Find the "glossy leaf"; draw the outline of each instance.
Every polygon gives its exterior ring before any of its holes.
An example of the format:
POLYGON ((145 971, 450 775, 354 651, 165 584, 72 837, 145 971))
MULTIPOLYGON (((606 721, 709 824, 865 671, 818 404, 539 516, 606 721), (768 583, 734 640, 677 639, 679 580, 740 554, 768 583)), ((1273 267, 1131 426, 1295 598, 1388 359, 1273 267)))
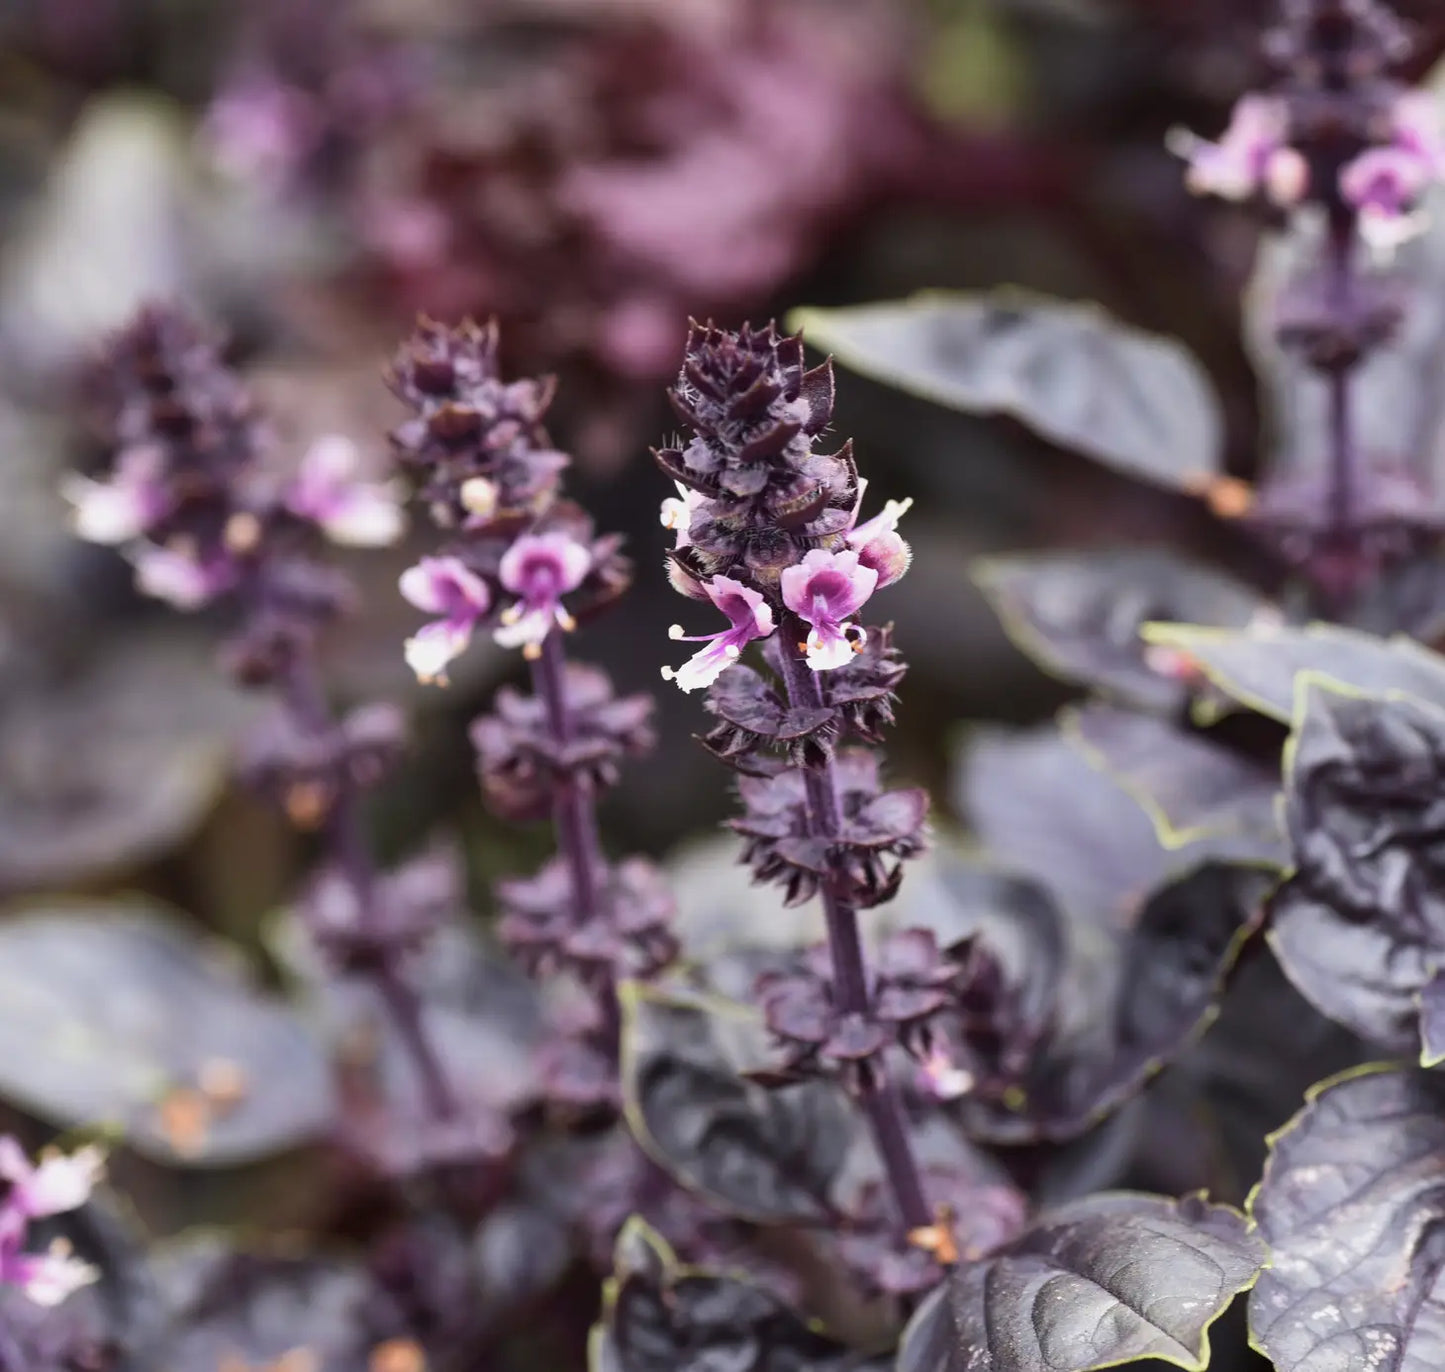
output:
POLYGON ((1284 969, 1302 992, 1325 1014, 1393 1052, 1418 1050, 1420 999, 1445 957, 1445 711, 1406 696, 1349 694, 1310 674, 1300 678, 1298 720, 1288 756, 1285 811, 1296 870, 1275 897, 1272 941, 1284 969))
POLYGON ((790 317, 789 328, 804 330, 811 345, 833 352, 840 363, 886 384, 964 412, 1012 417, 1052 443, 1078 452, 1133 477, 1171 488, 1203 489, 1222 467, 1222 421, 1213 389, 1198 362, 1178 342, 1128 328, 1095 307, 1004 290, 982 295, 921 294, 909 300, 830 310, 800 309, 790 317))
POLYGON ((1292 720, 1297 675, 1309 671, 1361 691, 1398 691, 1445 703, 1445 659, 1402 637, 1383 639, 1351 629, 1325 625, 1299 627, 1259 625, 1245 630, 1225 630, 1182 624, 1147 625, 1143 634, 1150 642, 1181 651, 1191 657, 1219 690, 1246 708, 1288 724, 1292 720))
POLYGON ((1069 681, 1099 689, 1127 703, 1164 714, 1177 709, 1198 689, 1196 683, 1172 669, 1172 660, 1150 649, 1140 635, 1141 626, 1152 621, 1173 621, 1234 627, 1246 626, 1266 605, 1257 593, 1219 573, 1162 549, 1137 548, 1037 554, 986 559, 976 566, 975 577, 1013 641, 1047 671, 1069 681))
POLYGON ((1180 1201, 1133 1193, 1105 1193, 1048 1212, 1016 1240, 981 1261, 961 1265, 949 1282, 945 1301, 925 1301, 904 1336, 897 1372, 1090 1372, 1149 1357, 1200 1372, 1209 1365, 1209 1328, 1237 1294, 1253 1284, 1265 1252, 1237 1212, 1190 1197, 1180 1201))
POLYGON ((1359 1368, 1421 1372, 1441 1366, 1445 1303, 1440 1284, 1445 1226, 1445 1081, 1417 1070, 1378 1067, 1347 1074, 1316 1087, 1303 1110, 1277 1137, 1249 1210, 1272 1257, 1249 1301, 1253 1338, 1281 1372, 1343 1372, 1359 1368))
POLYGON ((331 1072, 321 1046, 289 1005, 257 990, 228 951, 144 904, 32 906, 0 923, 0 1095, 43 1118, 67 1126, 116 1123, 136 1149, 163 1162, 210 1166, 240 1164, 318 1138, 333 1117, 331 1072))
POLYGON ((854 1115, 836 1086, 815 1080, 779 1089, 766 1089, 743 1078, 742 1071, 763 1068, 772 1056, 761 1020, 745 1007, 631 984, 625 988, 622 1073, 627 1115, 640 1142, 674 1177, 716 1202, 726 1213, 764 1223, 823 1220, 830 1212, 830 1197, 855 1138, 854 1115))
POLYGON ((1283 840, 1276 804, 1280 791, 1279 766, 1265 766, 1252 757, 1158 717, 1094 702, 1064 716, 1064 732, 1078 743, 1092 761, 1120 783, 1150 815, 1161 843, 1171 849, 1214 836, 1254 836, 1268 841, 1283 840))
POLYGON ((890 1360, 868 1358, 816 1331, 766 1289, 725 1275, 680 1266, 659 1238, 635 1220, 626 1227, 618 1241, 614 1276, 607 1289, 603 1320, 592 1332, 590 1372, 778 1372, 884 1372, 890 1360))

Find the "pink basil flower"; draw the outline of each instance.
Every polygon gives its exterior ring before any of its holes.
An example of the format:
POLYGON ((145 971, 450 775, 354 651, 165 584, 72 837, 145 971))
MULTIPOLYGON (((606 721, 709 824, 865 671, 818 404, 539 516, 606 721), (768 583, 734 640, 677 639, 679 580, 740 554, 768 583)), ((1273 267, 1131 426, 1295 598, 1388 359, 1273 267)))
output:
POLYGON ((205 561, 182 549, 142 543, 128 553, 135 568, 135 585, 142 593, 186 611, 197 610, 235 586, 240 575, 236 564, 224 554, 216 554, 205 561))
POLYGON ((41 1254, 24 1251, 30 1220, 75 1210, 88 1200, 103 1171, 104 1154, 98 1147, 84 1147, 69 1156, 56 1153, 44 1156, 33 1166, 13 1138, 0 1136, 0 1175, 11 1187, 0 1207, 0 1284, 18 1286, 35 1303, 47 1306, 59 1304, 77 1289, 97 1279, 96 1269, 74 1257, 61 1239, 41 1254))
POLYGON ((705 497, 700 493, 675 481, 678 496, 664 499, 661 508, 660 521, 663 527, 674 532, 676 536, 675 549, 689 546, 692 519, 705 497))
POLYGON ((503 586, 519 598, 501 614, 501 626, 494 631, 494 638, 502 647, 522 647, 526 656, 536 656, 543 641, 556 625, 570 631, 576 624, 561 602, 563 596, 579 587, 593 565, 589 550, 565 532, 524 535, 517 539, 500 561, 499 575, 503 586))
POLYGON ((774 630, 773 612, 761 593, 730 577, 718 576, 701 585, 706 597, 730 620, 730 628, 713 634, 692 636, 684 634, 680 625, 673 625, 669 636, 678 641, 703 643, 707 645, 679 668, 663 667, 663 679, 673 681, 685 692, 711 685, 723 671, 737 660, 744 646, 754 640, 768 637, 774 630))
POLYGON ((356 479, 361 458, 354 442, 341 435, 330 434, 315 441, 303 458, 297 478, 285 494, 285 504, 293 514, 316 523, 330 540, 344 546, 377 547, 393 544, 401 537, 405 526, 400 487, 394 482, 368 482, 356 479))
POLYGON ((99 481, 72 474, 62 477, 61 492, 72 507, 72 524, 78 536, 87 541, 107 545, 116 545, 143 537, 173 506, 162 479, 164 456, 157 448, 137 446, 124 451, 118 460, 110 481, 99 481))
POLYGON ((800 564, 783 570, 780 587, 785 605, 812 627, 804 646, 808 664, 815 671, 836 669, 848 663, 867 640, 865 630, 848 620, 867 602, 879 582, 878 572, 861 564, 859 554, 851 550, 832 552, 816 549, 808 553, 800 564))
POLYGON ((422 682, 444 682, 447 665, 467 648, 476 622, 490 610, 492 596, 485 581, 455 556, 427 557, 401 575, 399 586, 405 599, 420 610, 441 617, 421 629, 404 644, 405 660, 422 682))
POLYGON ((1227 129, 1216 143, 1181 130, 1171 136, 1171 146, 1188 161, 1187 185, 1195 194, 1210 194, 1234 201, 1244 201, 1264 192, 1281 207, 1298 204, 1308 190, 1308 167, 1300 153, 1288 145, 1289 122, 1287 104, 1273 97, 1250 95, 1238 101, 1227 129))
MULTIPOLYGON (((912 498, 901 501, 889 500, 878 515, 851 530, 845 538, 848 546, 858 552, 861 565, 876 571, 878 578, 875 589, 880 589, 899 580, 908 570, 912 555, 910 547, 896 531, 899 522, 912 506, 912 498)), ((862 489, 867 483, 860 481, 859 504, 862 499, 862 489)))

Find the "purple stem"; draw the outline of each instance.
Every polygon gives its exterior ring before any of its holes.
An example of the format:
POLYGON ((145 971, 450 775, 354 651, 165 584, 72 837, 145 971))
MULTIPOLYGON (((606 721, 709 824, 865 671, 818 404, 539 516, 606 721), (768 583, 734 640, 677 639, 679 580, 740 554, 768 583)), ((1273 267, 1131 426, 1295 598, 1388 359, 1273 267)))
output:
MULTIPOLYGON (((370 975, 418 1076, 429 1113, 438 1120, 454 1120, 461 1111, 438 1055, 426 1032, 420 1000, 396 964, 395 952, 387 949, 370 975)), ((327 818, 326 835, 337 869, 352 888, 363 921, 371 920, 375 907, 376 870, 365 837, 356 794, 351 786, 343 784, 327 818)), ((291 654, 282 682, 285 705, 307 729, 324 733, 334 727, 313 659, 303 652, 291 654)))
MULTIPOLYGON (((574 779, 559 779, 552 805, 559 852, 567 866, 571 883, 574 909, 581 924, 588 924, 600 917, 605 866, 601 850, 594 797, 588 787, 574 779)), ((557 741, 565 743, 572 737, 573 723, 567 708, 565 689, 565 654, 562 631, 554 630, 545 638, 540 655, 532 663, 533 686, 547 713, 549 727, 557 741)), ((615 1047, 620 1041, 620 1016, 615 985, 609 983, 596 989, 608 1042, 615 1047)))
MULTIPOLYGON (((881 1062, 863 1076, 859 1092, 904 1230, 928 1228, 934 1222, 909 1137, 903 1101, 881 1062)), ((845 1013, 872 1016, 872 997, 856 908, 842 895, 835 881, 824 879, 822 897, 838 1009, 845 1013)), ((794 708, 821 709, 824 704, 820 684, 797 645, 806 637, 807 627, 790 615, 779 630, 784 636, 782 656, 785 685, 794 708)), ((804 771, 811 837, 836 838, 842 829, 835 766, 831 760, 821 767, 804 771)))

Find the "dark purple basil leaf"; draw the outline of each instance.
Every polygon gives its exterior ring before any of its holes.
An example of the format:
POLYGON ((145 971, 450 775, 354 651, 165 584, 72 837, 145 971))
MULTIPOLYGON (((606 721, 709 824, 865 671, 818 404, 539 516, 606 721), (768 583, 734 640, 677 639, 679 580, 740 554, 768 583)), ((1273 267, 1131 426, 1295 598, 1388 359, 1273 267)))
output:
POLYGON ((0 924, 0 1094, 43 1119, 70 1126, 116 1123, 136 1150, 168 1164, 211 1167, 244 1163, 315 1139, 331 1125, 334 1109, 330 1066, 320 1041, 287 1003, 257 990, 230 949, 204 937, 151 906, 129 902, 86 906, 31 906, 0 924))
POLYGON ((591 1345, 590 1372, 887 1372, 891 1359, 871 1359, 813 1329, 803 1317, 762 1286, 678 1264, 661 1240, 639 1222, 630 1222, 618 1240, 613 1287, 591 1345))
POLYGON ((1091 761, 1119 782, 1149 813, 1161 842, 1171 848, 1211 836, 1249 835, 1280 844, 1280 857, 1283 862, 1283 835, 1275 803, 1280 791, 1279 769, 1159 717, 1093 702, 1065 714, 1064 731, 1084 749, 1091 761))
POLYGON ((217 1235, 178 1239, 158 1251, 154 1266, 171 1314, 173 1331, 163 1366, 170 1372, 213 1372, 232 1363, 248 1368, 284 1365, 284 1356, 302 1349, 306 1367, 322 1372, 351 1372, 366 1366, 369 1350, 382 1341, 386 1310, 378 1308, 377 1293, 361 1269, 341 1262, 283 1252, 267 1253, 241 1251, 217 1235))
POLYGON ((1407 697, 1348 694, 1310 676, 1300 682, 1300 711, 1286 773, 1286 817, 1296 867, 1275 897, 1271 939, 1283 967, 1304 995, 1324 1013, 1368 1039, 1397 1052, 1418 1051, 1420 998, 1445 953, 1445 711, 1407 697))
POLYGON ((0 892, 66 886, 154 859, 175 847, 202 821, 226 781, 230 743, 254 713, 253 706, 216 672, 208 654, 191 643, 142 640, 105 657, 76 683, 8 700, 0 728, 0 892))
POLYGON ((1200 684, 1168 654, 1152 653, 1140 635, 1141 626, 1152 621, 1173 621, 1235 627, 1245 626, 1267 604, 1258 593, 1201 564, 1192 563, 1164 549, 1136 548, 1049 553, 991 558, 977 564, 974 575, 1013 642, 1045 670, 1068 681, 1099 689, 1126 703, 1163 713, 1175 711, 1197 692, 1200 684))
POLYGON ((1428 701, 1445 702, 1445 659, 1403 637, 1384 639, 1352 629, 1320 624, 1304 627, 1260 625, 1246 630, 1219 629, 1188 624, 1156 624, 1144 630, 1149 642, 1179 651, 1194 660, 1217 689, 1246 708, 1288 724, 1294 719, 1296 679, 1304 671, 1327 677, 1356 690, 1372 692, 1400 691, 1428 701))
POLYGON ((1132 930, 1122 930, 1108 942, 1077 944, 1054 999, 1051 1029, 1032 1055, 1018 1091, 998 1101, 967 1096, 956 1107, 958 1117, 974 1137, 1008 1145, 1078 1137, 1137 1093, 1157 1072, 1180 1054, 1208 1023, 1227 977, 1247 937, 1259 926, 1264 897, 1274 877, 1272 869, 1211 861, 1159 888, 1145 903, 1132 930))
POLYGON ((1314 1088, 1304 1109, 1272 1141, 1272 1151, 1251 1204, 1251 1215, 1272 1257, 1249 1300, 1252 1338, 1282 1372, 1332 1372, 1354 1368, 1425 1369, 1440 1365, 1442 1223, 1445 1219, 1445 1084, 1438 1074, 1377 1066, 1345 1074, 1314 1088))
MULTIPOLYGON (((1231 1185, 1226 1199, 1242 1202, 1263 1169, 1268 1136, 1288 1122, 1311 1083, 1369 1060, 1373 1054, 1358 1038, 1318 1012, 1293 986, 1264 942, 1248 947, 1220 1002, 1219 1015, 1199 1042, 1180 1058, 1171 1075, 1189 1112, 1182 1126, 1209 1156, 1208 1171, 1216 1187, 1221 1159, 1231 1185)), ((1161 1145, 1146 1155, 1169 1166, 1173 1161, 1161 1145)), ((1170 1182, 1150 1171, 1150 1187, 1166 1190, 1170 1182)), ((1201 1184, 1201 1174, 1196 1172, 1184 1186, 1201 1184)))
POLYGON ((820 1221, 829 1215, 829 1199, 855 1137, 854 1115, 836 1086, 816 1079, 772 1091, 743 1078, 742 1071, 765 1067, 774 1057, 760 1018, 748 1006, 663 991, 633 983, 624 988, 623 1090, 629 1118, 646 1149, 684 1185, 701 1193, 729 1214, 763 1223, 820 1221))
POLYGON ((806 332, 809 344, 830 351, 842 365, 913 394, 968 413, 1009 416, 1058 446, 1073 450, 1135 478, 1174 489, 1194 490, 1206 486, 1222 467, 1222 417, 1209 379, 1196 360, 1177 341, 1140 332, 1111 319, 1097 308, 1002 289, 989 294, 960 295, 929 291, 910 300, 839 309, 795 310, 788 327, 806 332))
POLYGON ((1252 836, 1212 836, 1172 849, 1163 847, 1146 810, 1116 779, 1092 764, 1055 724, 1028 729, 978 728, 968 736, 958 770, 957 806, 982 841, 990 859, 1045 886, 1068 913, 1107 929, 1126 925, 1144 897, 1172 877, 1212 858, 1269 860, 1276 845, 1252 836))
POLYGON ((1208 1330, 1237 1294, 1251 1286, 1265 1257, 1264 1248, 1237 1212, 1191 1196, 1179 1201, 1135 1193, 1105 1193, 1055 1209, 991 1257, 960 1266, 948 1283, 946 1313, 936 1301, 923 1304, 904 1336, 898 1372, 1088 1372, 1155 1357, 1194 1372, 1208 1367, 1208 1330))

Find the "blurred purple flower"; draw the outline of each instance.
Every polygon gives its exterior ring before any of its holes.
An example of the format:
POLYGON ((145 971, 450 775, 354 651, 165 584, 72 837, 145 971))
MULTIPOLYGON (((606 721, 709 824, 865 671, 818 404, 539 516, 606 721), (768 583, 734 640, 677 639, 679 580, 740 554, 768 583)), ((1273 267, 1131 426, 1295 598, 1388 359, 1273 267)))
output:
POLYGON ((399 585, 403 597, 418 609, 441 617, 407 640, 404 651, 406 661, 422 682, 444 681, 447 665, 467 649, 476 622, 490 610, 492 599, 487 583, 455 556, 426 557, 402 574, 399 585))
POLYGON ((32 1165, 14 1138, 0 1136, 0 1175, 11 1187, 0 1206, 0 1283, 17 1286, 35 1303, 47 1306, 58 1304, 79 1288, 96 1280, 98 1272, 74 1256, 65 1240, 57 1239, 41 1254, 24 1251, 30 1221, 74 1210, 85 1204, 103 1171, 104 1153, 96 1146, 86 1146, 69 1155, 53 1152, 42 1155, 38 1165, 32 1165))

